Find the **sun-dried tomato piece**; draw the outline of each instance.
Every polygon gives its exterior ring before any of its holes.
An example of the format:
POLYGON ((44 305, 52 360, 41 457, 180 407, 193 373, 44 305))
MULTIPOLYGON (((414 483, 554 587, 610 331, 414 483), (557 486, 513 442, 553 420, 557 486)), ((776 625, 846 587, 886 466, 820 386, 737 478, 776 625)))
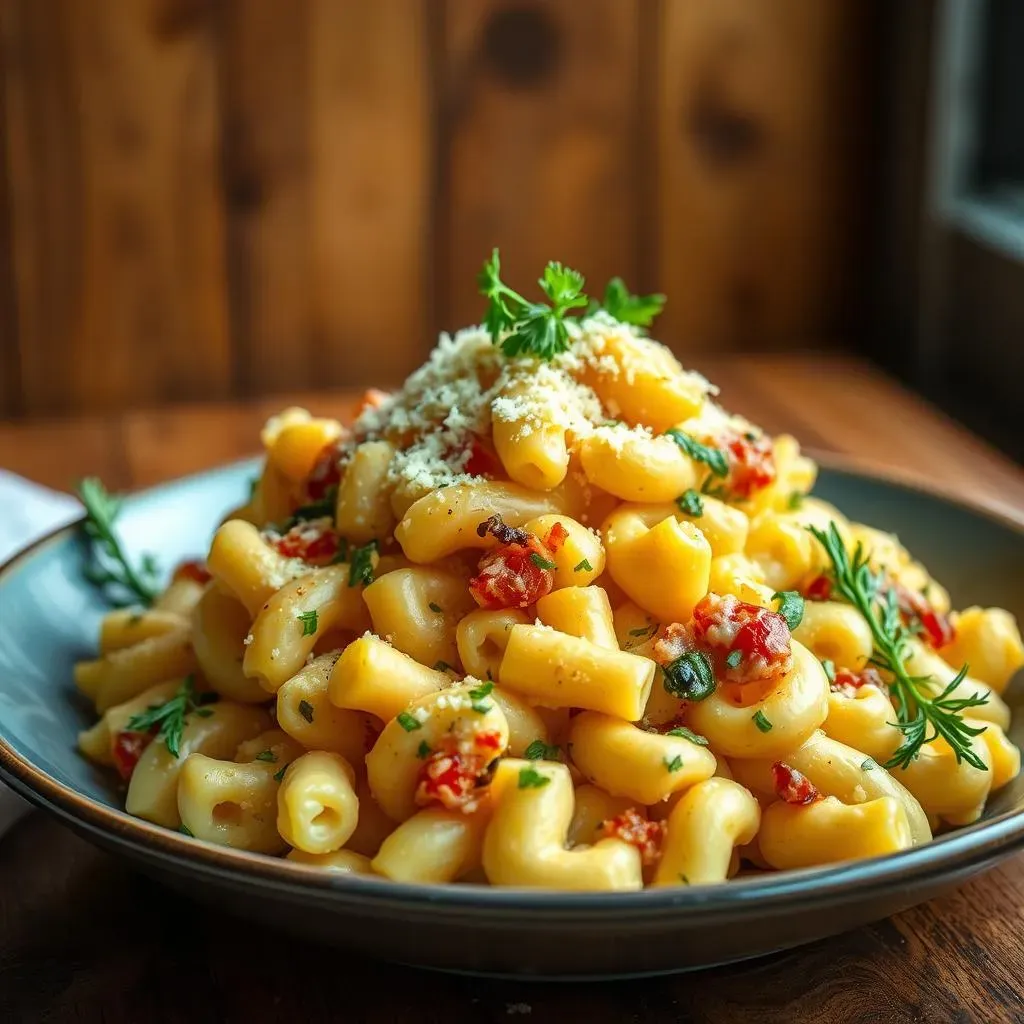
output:
POLYGON ((205 561, 201 560, 187 560, 180 563, 175 569, 172 576, 172 582, 178 582, 184 580, 190 580, 203 585, 209 582, 212 578, 205 561))
POLYGON ((329 517, 297 523, 282 536, 271 530, 264 532, 263 537, 278 553, 288 558, 298 558, 312 563, 325 564, 330 562, 339 551, 339 538, 329 517))
POLYGON ((665 830, 663 822, 648 821, 636 808, 631 807, 613 818, 603 821, 599 827, 598 834, 599 838, 615 838, 634 846, 641 852, 642 863, 646 868, 655 864, 660 860, 665 830))
POLYGON ((822 798, 821 793, 807 777, 797 770, 782 761, 777 761, 771 767, 774 790, 779 799, 793 806, 806 806, 822 798))
POLYGON ((569 537, 569 532, 561 522, 555 522, 550 529, 544 539, 544 545, 553 553, 557 552, 569 537))
POLYGON ((955 637, 955 630, 949 617, 934 609, 923 594, 912 590, 900 583, 895 581, 888 584, 895 592, 902 617, 908 625, 918 624, 920 628, 920 633, 925 642, 934 649, 938 649, 952 642, 955 637))
POLYGON ((157 728, 155 727, 149 731, 145 732, 131 731, 122 731, 116 734, 112 743, 111 752, 114 763, 123 780, 129 780, 142 754, 156 735, 157 728))
POLYGON ((414 801, 421 807, 437 802, 447 809, 470 813, 477 809, 482 793, 482 788, 489 774, 489 767, 501 751, 501 735, 491 730, 458 735, 449 733, 443 739, 439 748, 429 753, 420 769, 414 801))
POLYGON ((324 501, 331 490, 339 485, 343 467, 349 453, 349 448, 344 438, 340 438, 327 444, 320 452, 303 486, 303 505, 312 504, 324 501))
POLYGON ((479 607, 495 610, 505 608, 525 608, 550 592, 553 586, 555 565, 551 558, 552 551, 536 536, 503 523, 500 516, 495 515, 480 524, 477 531, 481 537, 489 533, 499 540, 499 546, 483 556, 478 564, 478 573, 469 582, 469 589, 479 607))
POLYGON ((772 483, 777 477, 772 444, 770 438, 763 434, 730 432, 729 436, 719 441, 727 455, 730 469, 725 481, 725 487, 730 494, 738 498, 745 499, 772 483))
POLYGON ((742 602, 733 596, 709 593, 695 607, 691 623, 691 630, 695 644, 711 655, 717 675, 731 682, 744 684, 768 680, 790 671, 792 664, 791 634, 785 618, 780 614, 750 603, 742 602))

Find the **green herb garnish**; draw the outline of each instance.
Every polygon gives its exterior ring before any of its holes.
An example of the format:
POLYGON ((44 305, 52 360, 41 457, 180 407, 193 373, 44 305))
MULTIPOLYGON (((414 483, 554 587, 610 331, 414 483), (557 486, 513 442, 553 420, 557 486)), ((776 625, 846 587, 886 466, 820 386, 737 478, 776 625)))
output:
POLYGON ((702 497, 700 493, 691 487, 676 499, 676 504, 682 513, 697 518, 702 517, 704 512, 704 505, 702 497))
POLYGON ((402 711, 396 716, 396 720, 403 730, 410 732, 418 730, 422 728, 422 723, 413 715, 407 711, 402 711))
POLYGON ((823 669, 830 684, 834 683, 836 678, 836 667, 834 662, 830 659, 824 659, 821 663, 823 669))
POLYGON ((425 759, 433 752, 427 741, 423 740, 422 739, 417 750, 417 757, 420 759, 425 759))
POLYGON ((472 702, 471 706, 474 711, 480 714, 484 714, 491 710, 492 705, 484 702, 486 697, 490 695, 494 688, 494 682, 488 681, 470 690, 468 694, 472 702))
POLYGON ((271 749, 266 749, 255 755, 255 760, 270 763, 276 763, 277 757, 271 749))
POLYGON ((771 731, 773 727, 772 723, 767 717, 762 710, 759 710, 752 716, 752 720, 761 733, 766 733, 771 731))
POLYGON ((314 720, 314 706, 304 699, 299 701, 298 710, 300 714, 308 723, 312 724, 314 720))
POLYGON ((531 562, 539 568, 546 570, 553 570, 557 568, 557 563, 545 558, 537 552, 531 552, 530 557, 531 562))
POLYGON ((709 740, 705 737, 692 731, 684 726, 678 726, 668 731, 666 735, 684 738, 697 745, 706 747, 709 746, 709 740))
POLYGON ((577 573, 582 571, 593 572, 593 567, 587 558, 583 558, 574 568, 572 572, 577 573))
POLYGON ((721 449, 701 443, 691 436, 676 428, 670 428, 665 434, 677 443, 686 455, 695 461, 706 464, 715 476, 723 477, 727 476, 729 469, 726 454, 721 449))
POLYGON ((431 611, 438 614, 442 614, 443 610, 438 604, 434 602, 429 602, 428 606, 431 611))
POLYGON ((664 680, 663 684, 666 691, 681 700, 702 701, 714 692, 716 683, 712 667, 708 658, 703 652, 693 651, 684 654, 663 667, 664 680))
POLYGON ((301 622, 303 627, 302 636, 310 636, 316 634, 318 626, 318 611, 314 609, 308 611, 302 612, 296 616, 297 620, 301 622))
POLYGON ((539 772, 532 765, 520 769, 518 779, 518 789, 537 788, 541 788, 549 784, 551 780, 549 777, 539 772))
POLYGON ((601 307, 618 321, 640 327, 649 327, 653 321, 663 310, 666 300, 665 294, 636 295, 630 292, 621 278, 613 277, 606 286, 601 307))
POLYGON ((152 705, 142 712, 131 717, 125 727, 125 731, 149 733, 156 728, 155 738, 164 741, 168 751, 177 759, 180 754, 180 745, 187 716, 194 712, 201 717, 208 717, 213 711, 202 706, 218 699, 215 693, 196 694, 192 675, 185 678, 175 695, 163 704, 152 705))
POLYGON ((668 772, 674 773, 682 768, 684 762, 681 755, 677 755, 670 760, 668 758, 662 760, 668 772))
POLYGON ((902 620, 895 588, 883 587, 883 574, 873 572, 861 544, 857 545, 851 561, 836 524, 831 522, 827 531, 814 527, 807 527, 823 547, 832 564, 833 593, 853 605, 861 614, 871 629, 874 651, 871 662, 892 676, 889 685, 896 712, 896 725, 903 734, 903 742, 884 766, 905 768, 918 757, 922 746, 941 736, 953 750, 957 763, 964 761, 983 772, 988 768, 971 748, 971 740, 986 730, 984 726, 972 726, 960 716, 962 711, 987 704, 988 695, 975 694, 960 698, 953 696, 967 675, 968 665, 963 665, 948 685, 933 696, 928 694, 939 687, 932 676, 914 676, 908 672, 905 663, 909 655, 909 633, 902 620))
POLYGON ((555 761, 560 760, 561 748, 556 745, 549 745, 539 738, 530 743, 527 747, 524 753, 527 760, 550 760, 555 761))
POLYGON ((117 607, 140 602, 147 606, 152 604, 159 591, 157 567, 152 555, 146 554, 141 557, 138 567, 134 567, 128 560, 115 529, 115 522, 121 509, 121 498, 107 492, 98 478, 86 478, 79 483, 76 493, 85 508, 86 515, 82 527, 89 542, 88 561, 83 571, 85 578, 103 591, 108 600, 117 607))
POLYGON ((190 830, 188 826, 183 823, 179 826, 178 831, 182 834, 188 837, 194 838, 194 833, 190 830))
POLYGON ((280 783, 283 779, 286 771, 288 767, 287 763, 273 776, 274 780, 280 783))
POLYGON ((782 591, 773 594, 773 599, 779 602, 777 612, 785 619, 790 630, 795 630, 801 623, 804 614, 805 600, 797 591, 782 591))
POLYGON ((350 567, 348 584, 351 588, 361 584, 369 584, 373 582, 374 576, 373 556, 378 550, 378 543, 375 539, 366 544, 352 549, 350 555, 350 567))

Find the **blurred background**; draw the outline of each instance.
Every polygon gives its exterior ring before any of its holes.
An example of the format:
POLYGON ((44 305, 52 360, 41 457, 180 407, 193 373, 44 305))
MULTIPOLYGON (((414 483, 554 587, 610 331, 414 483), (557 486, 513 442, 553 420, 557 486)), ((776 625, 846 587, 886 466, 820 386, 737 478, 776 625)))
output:
POLYGON ((666 292, 670 300, 655 332, 685 359, 712 351, 851 350, 869 356, 1010 451, 1021 455, 1019 383, 1024 352, 1024 3, 1014 0, 263 0, 0 0, 0 419, 38 418, 400 380, 430 349, 437 332, 479 320, 474 274, 492 245, 500 245, 509 280, 524 289, 551 257, 583 270, 597 292, 616 273, 636 290, 666 292))

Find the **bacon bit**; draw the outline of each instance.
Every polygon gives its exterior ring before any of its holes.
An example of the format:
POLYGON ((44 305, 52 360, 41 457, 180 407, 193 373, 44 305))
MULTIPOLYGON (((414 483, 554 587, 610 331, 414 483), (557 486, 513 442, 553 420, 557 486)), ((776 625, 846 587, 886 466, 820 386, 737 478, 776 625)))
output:
POLYGON ((534 603, 552 590, 554 578, 552 569, 543 567, 550 560, 551 550, 535 536, 521 529, 506 526, 499 515, 494 515, 477 526, 477 534, 483 538, 489 533, 499 540, 501 546, 484 555, 479 562, 477 575, 469 580, 469 589, 476 603, 481 607, 493 610, 513 607, 524 608, 534 603))
POLYGON ((552 552, 557 552, 569 537, 568 531, 561 522, 556 522, 551 528, 544 539, 545 546, 552 552))
POLYGON ((742 434, 730 431, 728 436, 718 438, 718 443, 728 455, 729 471, 725 484, 728 491, 737 498, 749 498, 753 493, 766 487, 776 479, 776 469, 771 441, 766 435, 742 434))
POLYGON ((450 733, 443 737, 440 748, 429 755, 419 770, 419 779, 415 794, 415 802, 420 806, 439 803, 447 809, 471 813, 477 809, 490 765, 501 752, 501 737, 496 731, 490 730, 459 737, 450 733))
POLYGON ((279 535, 272 531, 264 531, 263 537, 278 553, 288 558, 298 558, 308 562, 314 562, 325 564, 335 557, 339 548, 339 539, 329 517, 298 523, 283 535, 279 535))
POLYGON ((354 417, 357 418, 365 412, 371 409, 379 409, 390 396, 387 392, 374 388, 369 388, 364 393, 357 405, 354 411, 354 417))
POLYGON ((187 560, 179 563, 172 576, 172 582, 178 582, 186 580, 190 580, 203 585, 211 581, 212 577, 204 560, 187 560))
POLYGON ((339 485, 343 465, 349 453, 344 439, 340 438, 326 445, 319 454, 309 475, 305 480, 303 490, 304 494, 302 504, 311 504, 322 501, 327 497, 329 491, 339 485))
POLYGON ((602 822, 599 827, 599 838, 616 838, 637 848, 641 853, 643 866, 650 867, 657 863, 661 856, 661 849, 665 831, 664 823, 646 820, 636 808, 631 807, 615 817, 602 822))
POLYGON ((807 777, 784 762, 779 761, 772 764, 771 769, 775 793, 779 799, 792 806, 806 806, 813 803, 821 798, 821 793, 807 777))
POLYGON ((877 670, 871 666, 867 666, 857 672, 847 668, 837 668, 834 680, 830 685, 830 691, 840 693, 847 697, 854 698, 860 688, 866 685, 873 685, 888 695, 888 687, 877 670))
POLYGON ((823 601, 831 599, 832 581, 830 577, 826 575, 819 575, 803 588, 803 595, 807 600, 823 601))
POLYGON ((938 649, 952 642, 955 638, 955 629, 947 616, 935 610, 921 593, 912 590, 898 582, 892 581, 886 584, 896 592, 898 604, 904 621, 909 625, 916 623, 920 624, 922 637, 933 649, 938 649))
POLYGON ((117 733, 113 741, 111 751, 115 765, 122 779, 129 781, 142 754, 154 738, 157 732, 157 726, 147 732, 123 731, 117 733))
POLYGON ((713 659, 717 675, 731 682, 743 684, 767 680, 787 673, 792 668, 791 634, 785 619, 779 614, 756 605, 740 601, 733 596, 709 593, 695 607, 690 626, 695 643, 705 649, 713 659), (729 663, 730 656, 735 657, 737 651, 741 655, 735 665, 729 663))

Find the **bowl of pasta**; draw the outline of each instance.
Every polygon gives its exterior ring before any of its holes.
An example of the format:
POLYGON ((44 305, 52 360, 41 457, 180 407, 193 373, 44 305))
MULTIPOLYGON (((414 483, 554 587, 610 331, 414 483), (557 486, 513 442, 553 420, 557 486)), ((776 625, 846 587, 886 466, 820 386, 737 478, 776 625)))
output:
POLYGON ((771 436, 719 402, 717 389, 647 335, 664 297, 631 295, 617 278, 589 304, 579 275, 553 262, 540 280, 544 301, 529 301, 503 282, 496 252, 481 272, 485 323, 442 338, 426 362, 394 393, 369 392, 350 424, 287 408, 262 430, 265 456, 120 499, 91 479, 80 486, 86 517, 24 551, 0 570, 0 776, 90 839, 193 897, 264 922, 401 962, 451 970, 586 978, 684 970, 774 951, 883 917, 951 887, 1024 846, 1021 689, 1013 680, 1024 659, 1015 613, 1024 610, 1024 524, 918 486, 809 457, 791 436, 771 436))

